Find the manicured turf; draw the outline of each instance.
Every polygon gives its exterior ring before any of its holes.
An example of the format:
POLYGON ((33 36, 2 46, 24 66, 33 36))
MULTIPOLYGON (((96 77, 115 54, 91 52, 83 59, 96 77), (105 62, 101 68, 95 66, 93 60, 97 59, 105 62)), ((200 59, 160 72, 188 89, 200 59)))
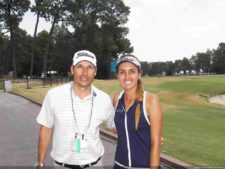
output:
MULTIPOLYGON (((149 78, 142 78, 145 90, 155 93, 159 96, 163 110, 164 117, 163 120, 163 136, 165 140, 165 143, 162 148, 162 152, 191 164, 198 166, 225 166, 225 142, 224 144, 225 136, 225 106, 209 103, 207 99, 211 96, 219 94, 225 94, 225 76, 185 76, 183 77, 171 77, 149 78)), ((112 96, 114 92, 122 90, 117 80, 95 80, 95 85, 108 93, 112 96)), ((48 88, 36 87, 31 89, 21 89, 15 91, 18 93, 33 98, 41 102, 48 88)))
POLYGON ((162 83, 156 87, 164 109, 164 128, 163 135, 166 140, 165 144, 162 150, 164 153, 195 165, 220 166, 224 166, 225 162, 225 146, 224 141, 225 137, 224 133, 225 129, 225 106, 216 105, 208 102, 207 97, 219 94, 225 94, 225 76, 204 76, 200 77, 185 77, 177 79, 172 78, 164 79, 162 83))

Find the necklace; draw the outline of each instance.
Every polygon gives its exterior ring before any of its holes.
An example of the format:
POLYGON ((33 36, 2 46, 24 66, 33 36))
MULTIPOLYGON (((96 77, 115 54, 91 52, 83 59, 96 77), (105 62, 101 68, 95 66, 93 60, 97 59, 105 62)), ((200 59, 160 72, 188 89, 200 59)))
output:
POLYGON ((87 132, 90 126, 93 112, 93 106, 94 98, 96 95, 97 94, 93 91, 91 103, 91 108, 90 113, 88 126, 87 127, 83 134, 81 132, 80 134, 79 128, 76 117, 76 113, 74 108, 74 104, 72 103, 74 103, 73 96, 72 91, 73 93, 72 86, 71 84, 71 96, 72 110, 75 124, 78 132, 75 134, 75 138, 77 137, 77 133, 78 134, 82 135, 83 138, 84 136, 87 132))

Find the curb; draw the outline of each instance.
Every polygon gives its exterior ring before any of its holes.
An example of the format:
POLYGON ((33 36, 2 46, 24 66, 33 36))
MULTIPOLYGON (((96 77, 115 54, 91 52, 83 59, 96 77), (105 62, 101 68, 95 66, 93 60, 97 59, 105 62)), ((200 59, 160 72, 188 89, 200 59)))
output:
POLYGON ((26 99, 37 105, 42 106, 42 103, 38 102, 38 101, 28 97, 21 95, 11 91, 9 91, 7 92, 15 95, 26 99))
MULTIPOLYGON (((190 169, 195 168, 195 167, 185 162, 179 160, 175 158, 169 156, 165 154, 161 153, 160 156, 160 162, 162 162, 164 164, 168 165, 169 167, 183 169, 190 169)), ((117 142, 117 134, 112 133, 107 131, 106 129, 100 128, 100 134, 114 141, 115 142, 117 142)))

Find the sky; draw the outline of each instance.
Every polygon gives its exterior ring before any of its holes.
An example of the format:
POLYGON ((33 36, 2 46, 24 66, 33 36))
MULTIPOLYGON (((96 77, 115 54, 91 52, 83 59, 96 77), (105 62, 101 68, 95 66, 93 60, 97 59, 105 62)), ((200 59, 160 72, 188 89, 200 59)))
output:
MULTIPOLYGON (((124 0, 125 4, 130 7, 131 12, 128 18, 129 20, 125 26, 129 28, 129 33, 126 37, 130 40, 134 50, 133 54, 137 56, 142 61, 152 62, 161 61, 174 61, 178 59, 182 59, 185 57, 190 58, 198 52, 206 52, 208 48, 211 50, 217 48, 220 42, 225 42, 225 0, 124 0)), ((29 34, 33 34, 35 23, 35 16, 27 12, 20 26, 21 28, 26 29, 29 34)), ((44 30, 49 30, 50 24, 47 23, 41 18, 39 25, 38 31, 44 30)))

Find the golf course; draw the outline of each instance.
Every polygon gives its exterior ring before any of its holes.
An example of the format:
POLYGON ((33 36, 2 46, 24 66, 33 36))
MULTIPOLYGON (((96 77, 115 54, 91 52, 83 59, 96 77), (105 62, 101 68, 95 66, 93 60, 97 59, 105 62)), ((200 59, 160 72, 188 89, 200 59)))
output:
MULTIPOLYGON (((161 152, 195 166, 225 166, 225 142, 224 144, 225 137, 225 106, 209 102, 209 98, 213 96, 225 94, 225 75, 212 75, 210 76, 206 75, 204 76, 190 76, 168 77, 143 77, 142 80, 145 90, 157 94, 160 100, 163 112, 163 137, 165 141, 162 147, 161 152)), ((39 86, 37 86, 30 89, 21 88, 17 89, 13 89, 13 92, 27 97, 41 103, 46 93, 51 88, 39 86)), ((118 80, 95 80, 94 84, 112 96, 114 92, 121 90, 118 80)))

